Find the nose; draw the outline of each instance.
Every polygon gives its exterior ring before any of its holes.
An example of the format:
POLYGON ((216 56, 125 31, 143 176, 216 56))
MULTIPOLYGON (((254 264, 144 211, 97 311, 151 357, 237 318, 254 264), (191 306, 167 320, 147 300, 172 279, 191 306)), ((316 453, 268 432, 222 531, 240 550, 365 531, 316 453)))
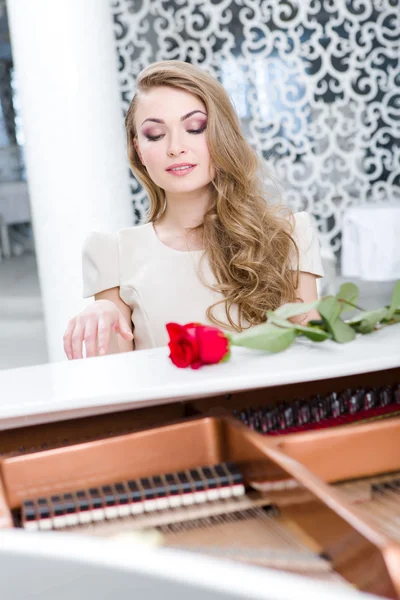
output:
POLYGON ((168 156, 171 157, 178 156, 186 153, 186 149, 184 148, 179 135, 173 135, 175 136, 171 136, 169 145, 167 151, 168 156))

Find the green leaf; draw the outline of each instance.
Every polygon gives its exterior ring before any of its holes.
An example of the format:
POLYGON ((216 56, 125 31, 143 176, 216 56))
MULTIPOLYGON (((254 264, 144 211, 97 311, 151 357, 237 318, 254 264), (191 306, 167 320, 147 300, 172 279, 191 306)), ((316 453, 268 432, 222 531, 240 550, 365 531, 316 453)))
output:
POLYGON ((355 338, 355 332, 351 327, 340 319, 341 305, 336 297, 327 297, 320 302, 318 310, 334 340, 340 343, 346 343, 355 338))
POLYGON ((331 332, 334 340, 339 343, 346 343, 352 341, 355 337, 355 331, 349 325, 344 322, 339 318, 331 324, 331 332))
POLYGON ((303 326, 299 324, 291 322, 287 320, 276 316, 276 311, 267 311, 268 322, 284 328, 290 329, 294 328, 297 332, 317 342, 333 337, 329 333, 322 329, 314 327, 303 326))
POLYGON ((315 301, 310 303, 288 303, 280 307, 274 311, 267 311, 272 312, 278 317, 286 319, 299 315, 306 313, 318 307, 320 300, 315 301))
POLYGON ((270 323, 267 323, 255 326, 248 330, 235 334, 231 336, 231 344, 234 345, 272 352, 279 352, 284 350, 291 345, 296 337, 296 330, 293 328, 289 329, 280 327, 270 323))
POLYGON ((359 315, 355 318, 347 322, 350 326, 354 328, 358 333, 366 334, 372 332, 380 321, 390 319, 390 309, 386 308, 380 308, 374 310, 368 311, 364 311, 359 315))
POLYGON ((390 321, 392 317, 397 309, 400 309, 400 281, 398 281, 395 285, 392 294, 391 302, 386 319, 390 321))
POLYGON ((341 312, 341 306, 337 298, 332 296, 328 296, 319 302, 318 311, 323 319, 324 319, 326 323, 330 323, 335 321, 339 316, 341 312))
POLYGON ((355 284, 351 283, 342 284, 336 297, 340 302, 341 312, 344 312, 353 309, 357 302, 359 294, 359 289, 355 284))

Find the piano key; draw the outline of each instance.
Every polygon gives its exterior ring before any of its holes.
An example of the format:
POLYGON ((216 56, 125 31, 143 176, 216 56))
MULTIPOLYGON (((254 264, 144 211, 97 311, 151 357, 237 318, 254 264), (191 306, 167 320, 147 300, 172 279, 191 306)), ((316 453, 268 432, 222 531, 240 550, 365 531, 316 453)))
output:
POLYGON ((114 486, 118 510, 118 515, 121 517, 125 517, 131 514, 131 508, 129 504, 129 496, 128 492, 125 487, 124 483, 115 483, 114 486))
POLYGON ((55 529, 62 528, 66 527, 66 522, 65 509, 62 497, 58 495, 54 495, 50 497, 50 504, 52 515, 53 526, 55 529))
POLYGON ((152 484, 156 495, 157 507, 160 510, 164 510, 168 508, 169 504, 167 496, 165 484, 160 476, 154 476, 150 479, 152 484))
POLYGON ((197 469, 206 481, 207 487, 206 494, 208 500, 213 501, 219 500, 220 496, 217 483, 217 479, 215 475, 212 471, 210 467, 205 467, 197 469))
POLYGON ((78 511, 78 519, 80 524, 86 524, 92 522, 92 513, 89 499, 85 490, 78 490, 76 493, 76 499, 78 511))
POLYGON ((74 498, 73 494, 67 493, 63 495, 66 524, 68 526, 75 526, 79 524, 79 518, 77 512, 77 507, 74 498))
POLYGON ((137 481, 131 480, 127 482, 131 514, 133 515, 140 514, 144 512, 144 499, 142 490, 139 487, 137 481))
POLYGON ((177 477, 182 496, 182 505, 188 506, 194 504, 194 499, 192 485, 188 477, 187 473, 182 471, 177 473, 177 477))
POLYGON ((145 512, 151 512, 157 510, 157 504, 155 491, 149 478, 141 478, 139 481, 141 487, 143 491, 144 498, 143 502, 145 512))
POLYGON ((232 497, 232 493, 229 476, 220 464, 216 464, 213 468, 215 472, 218 479, 219 490, 220 492, 220 498, 225 499, 232 497))
POLYGON ((203 503, 207 501, 206 486, 205 482, 201 476, 197 469, 191 469, 187 471, 188 475, 193 487, 193 498, 196 503, 203 503))
POLYGON ((103 495, 104 512, 107 519, 113 519, 118 517, 118 508, 116 505, 116 498, 112 488, 109 484, 101 487, 101 492, 103 495))
POLYGON ((171 473, 164 475, 164 479, 166 483, 167 496, 169 505, 172 508, 176 508, 182 506, 182 500, 178 481, 175 479, 175 475, 171 473))
POLYGON ((37 531, 39 528, 38 523, 36 517, 36 513, 35 502, 28 500, 30 501, 24 501, 22 507, 22 522, 24 529, 32 531, 37 531))
POLYGON ((224 465, 230 476, 232 481, 232 488, 234 496, 241 496, 245 494, 245 488, 243 482, 243 478, 238 468, 235 464, 228 460, 224 465))
POLYGON ((39 530, 50 530, 53 528, 53 524, 51 516, 51 511, 50 507, 46 498, 38 498, 36 505, 36 511, 38 523, 39 530))
POLYGON ((103 507, 103 503, 101 495, 97 488, 91 488, 88 490, 91 506, 92 521, 101 521, 105 519, 105 515, 103 507))

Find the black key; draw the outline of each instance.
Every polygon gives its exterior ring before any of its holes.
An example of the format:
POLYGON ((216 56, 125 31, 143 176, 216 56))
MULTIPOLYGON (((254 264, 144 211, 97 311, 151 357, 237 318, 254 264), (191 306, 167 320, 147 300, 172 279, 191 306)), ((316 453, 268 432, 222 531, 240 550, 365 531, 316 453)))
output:
POLYGON ((63 516, 65 513, 64 503, 62 502, 62 498, 57 495, 53 495, 55 496, 51 496, 50 500, 51 500, 53 515, 56 516, 63 516))
POLYGON ((166 488, 164 483, 161 477, 159 476, 154 476, 153 478, 152 476, 152 481, 156 495, 161 498, 162 497, 166 497, 166 488))
POLYGON ((187 476, 185 472, 178 472, 177 475, 178 481, 179 481, 182 492, 186 493, 191 492, 193 491, 191 483, 187 476))
POLYGON ((45 519, 50 518, 51 514, 51 511, 48 502, 49 501, 45 498, 39 498, 37 501, 37 507, 38 515, 40 519, 45 519))
POLYGON ((91 508, 90 507, 89 501, 85 491, 84 490, 80 490, 76 492, 76 496, 78 501, 77 504, 78 510, 81 512, 87 511, 91 508))
POLYGON ((76 506, 73 495, 70 493, 66 493, 68 494, 64 494, 63 498, 64 504, 64 509, 66 514, 71 514, 76 513, 76 506))
POLYGON ((216 478, 209 467, 204 467, 198 471, 201 471, 206 479, 208 488, 211 489, 215 489, 218 487, 216 478))
POLYGON ((167 491, 168 495, 179 495, 179 487, 177 483, 173 474, 168 474, 164 476, 168 487, 167 491))
POLYGON ((189 473, 194 483, 194 489, 197 491, 205 490, 206 489, 206 485, 197 469, 191 469, 190 468, 189 473))
POLYGON ((142 493, 136 481, 132 480, 131 480, 126 483, 128 484, 129 496, 131 502, 138 502, 143 500, 142 493))
POLYGON ((152 486, 151 482, 149 478, 140 478, 140 483, 144 491, 144 498, 145 500, 154 499, 155 497, 155 492, 152 486))
POLYGON ((103 505, 102 498, 98 489, 96 488, 90 488, 89 491, 89 495, 91 502, 92 508, 95 509, 99 509, 103 508, 103 505))
POLYGON ((119 504, 124 505, 122 504, 127 504, 129 501, 128 493, 126 492, 125 487, 122 483, 118 483, 114 485, 114 487, 116 491, 116 499, 118 503, 119 504))
POLYGON ((23 504, 23 516, 25 521, 35 521, 36 519, 36 514, 35 505, 33 501, 24 501, 23 504))
POLYGON ((227 474, 224 470, 222 466, 219 464, 214 466, 214 471, 215 471, 218 478, 218 485, 221 486, 229 486, 230 482, 229 478, 227 474))
POLYGON ((230 474, 234 484, 244 483, 243 482, 243 478, 238 468, 235 464, 230 461, 229 461, 225 463, 227 469, 230 474))
POLYGON ((111 486, 107 485, 106 486, 102 486, 101 490, 103 494, 104 500, 106 506, 115 506, 116 502, 116 500, 112 489, 111 486))

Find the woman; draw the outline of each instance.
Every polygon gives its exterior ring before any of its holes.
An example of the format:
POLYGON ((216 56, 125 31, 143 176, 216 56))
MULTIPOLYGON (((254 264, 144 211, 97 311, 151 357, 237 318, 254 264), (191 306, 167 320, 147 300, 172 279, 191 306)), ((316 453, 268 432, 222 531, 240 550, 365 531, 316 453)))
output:
MULTIPOLYGON (((64 348, 69 359, 82 358, 82 345, 85 341, 86 357, 161 346, 168 342, 166 322, 203 322, 228 330, 239 331, 265 321, 266 310, 297 299, 307 302, 317 299, 316 278, 323 275, 317 239, 307 212, 286 216, 266 203, 259 175, 260 163, 242 134, 238 118, 224 89, 213 77, 192 65, 178 61, 165 61, 150 65, 138 77, 136 94, 126 116, 127 145, 131 169, 149 193, 150 210, 147 224, 120 230, 114 234, 96 232, 89 235, 83 247, 84 298, 94 296, 95 302, 70 321, 64 336, 64 348)), ((319 317, 314 313, 308 313, 303 321, 319 317)))

